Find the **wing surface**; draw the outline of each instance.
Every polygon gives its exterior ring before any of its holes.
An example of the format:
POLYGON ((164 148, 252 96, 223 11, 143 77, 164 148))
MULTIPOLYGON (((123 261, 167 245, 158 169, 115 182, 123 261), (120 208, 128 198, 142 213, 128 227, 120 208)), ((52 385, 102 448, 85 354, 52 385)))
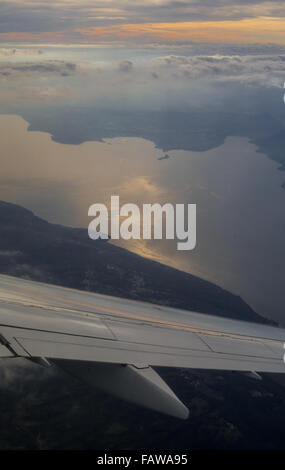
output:
POLYGON ((20 356, 48 362, 54 362, 75 375, 90 383, 120 396, 164 412, 169 412, 169 401, 175 401, 183 406, 170 389, 154 371, 151 366, 204 369, 233 370, 243 372, 285 373, 284 352, 285 330, 275 327, 223 318, 146 303, 107 296, 24 280, 0 274, 0 357, 20 356), (166 396, 166 403, 159 409, 159 399, 151 399, 151 389, 166 396), (135 382, 137 389, 143 392, 129 398, 130 389, 135 382), (143 396, 150 398, 150 403, 142 403, 143 396), (145 395, 143 384, 148 388, 145 395), (114 376, 118 386, 114 387, 114 376), (123 383, 125 391, 118 385, 123 383))

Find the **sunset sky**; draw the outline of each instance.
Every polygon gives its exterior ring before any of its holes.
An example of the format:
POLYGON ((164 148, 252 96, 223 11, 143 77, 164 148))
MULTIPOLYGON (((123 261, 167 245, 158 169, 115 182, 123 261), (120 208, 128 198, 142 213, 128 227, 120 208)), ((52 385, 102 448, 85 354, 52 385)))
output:
POLYGON ((0 3, 0 41, 74 43, 120 43, 132 45, 139 44, 185 44, 193 42, 262 43, 285 44, 285 2, 252 0, 116 0, 101 0, 93 2, 86 0, 56 0, 52 1, 40 0, 7 0, 0 3))

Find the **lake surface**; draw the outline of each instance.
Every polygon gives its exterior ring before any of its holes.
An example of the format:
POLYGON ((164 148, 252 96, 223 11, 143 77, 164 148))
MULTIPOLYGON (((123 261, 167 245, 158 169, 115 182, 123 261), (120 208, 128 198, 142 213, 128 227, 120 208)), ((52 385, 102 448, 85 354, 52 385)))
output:
POLYGON ((116 138, 98 142, 87 142, 80 145, 67 145, 54 142, 48 133, 28 131, 28 123, 20 116, 0 115, 0 128, 1 148, 0 199, 24 206, 50 222, 73 226, 87 227, 90 220, 87 216, 89 206, 97 202, 109 205, 111 195, 118 194, 122 203, 131 202, 140 205, 144 203, 197 203, 197 246, 193 252, 179 252, 176 248, 176 241, 131 241, 119 242, 124 247, 205 278, 241 296, 257 311, 285 325, 285 250, 284 245, 285 223, 285 192, 282 188, 285 174, 278 170, 278 164, 257 151, 256 147, 245 138, 228 137, 223 145, 205 152, 168 151, 169 158, 161 159, 165 154, 151 142, 140 138, 116 138))

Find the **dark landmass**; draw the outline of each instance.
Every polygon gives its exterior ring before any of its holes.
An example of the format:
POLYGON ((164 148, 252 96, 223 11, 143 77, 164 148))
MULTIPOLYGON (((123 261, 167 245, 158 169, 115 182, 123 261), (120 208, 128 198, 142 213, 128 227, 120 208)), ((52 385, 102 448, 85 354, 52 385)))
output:
POLYGON ((185 450, 204 449, 284 449, 284 438, 285 398, 284 389, 266 378, 262 381, 255 381, 237 373, 200 372, 174 369, 159 369, 161 375, 190 409, 190 418, 185 421, 174 419, 121 401, 92 389, 61 371, 56 369, 46 369, 36 365, 16 366, 18 359, 11 359, 8 366, 8 359, 0 368, 0 449, 88 449, 113 450, 140 449, 144 450, 161 449, 185 450))
MULTIPOLYGON (((56 368, 43 368, 22 359, 0 360, 0 449, 165 449, 284 449, 284 437, 285 399, 284 388, 265 377, 263 381, 256 381, 237 373, 204 372, 162 368, 158 371, 190 409, 190 418, 186 421, 177 420, 115 399, 90 388, 56 368)), ((50 224, 35 216, 29 211, 18 206, 0 202, 0 272, 85 289, 187 308, 243 319, 265 321, 254 312, 239 298, 212 284, 190 275, 142 258, 103 241, 95 242, 88 239, 86 230, 69 228, 50 224)))
POLYGON ((51 224, 36 216, 30 211, 19 206, 0 201, 0 272, 25 278, 57 284, 74 288, 146 301, 222 316, 258 322, 273 323, 254 312, 242 299, 211 283, 194 276, 167 266, 139 256, 103 240, 95 241, 89 239, 87 229, 80 229, 51 224))
POLYGON ((53 107, 45 108, 45 113, 35 113, 35 111, 23 110, 17 111, 30 123, 29 130, 38 130, 50 133, 56 142, 67 144, 80 144, 86 141, 101 141, 106 138, 123 137, 140 137, 154 142, 156 146, 166 152, 173 150, 206 151, 221 145, 228 136, 248 137, 258 148, 260 152, 266 153, 269 158, 280 163, 280 169, 285 170, 284 135, 285 137, 285 109, 279 91, 267 91, 268 96, 264 97, 257 95, 250 89, 250 100, 245 94, 241 98, 241 104, 237 105, 237 101, 229 102, 218 108, 209 107, 177 111, 173 110, 157 111, 102 109, 92 106, 69 105, 62 108, 53 107), (78 127, 78 122, 83 123, 78 127))

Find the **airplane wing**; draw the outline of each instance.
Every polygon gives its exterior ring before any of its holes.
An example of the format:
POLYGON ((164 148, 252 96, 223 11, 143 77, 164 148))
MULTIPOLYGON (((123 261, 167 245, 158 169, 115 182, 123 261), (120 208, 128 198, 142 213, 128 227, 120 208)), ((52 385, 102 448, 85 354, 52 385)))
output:
POLYGON ((182 419, 188 417, 188 410, 151 366, 201 369, 213 369, 246 372, 258 378, 258 372, 285 373, 284 352, 285 330, 276 327, 223 318, 136 301, 102 295, 0 275, 0 358, 23 357, 47 366, 54 363, 88 383, 127 400, 182 419))

